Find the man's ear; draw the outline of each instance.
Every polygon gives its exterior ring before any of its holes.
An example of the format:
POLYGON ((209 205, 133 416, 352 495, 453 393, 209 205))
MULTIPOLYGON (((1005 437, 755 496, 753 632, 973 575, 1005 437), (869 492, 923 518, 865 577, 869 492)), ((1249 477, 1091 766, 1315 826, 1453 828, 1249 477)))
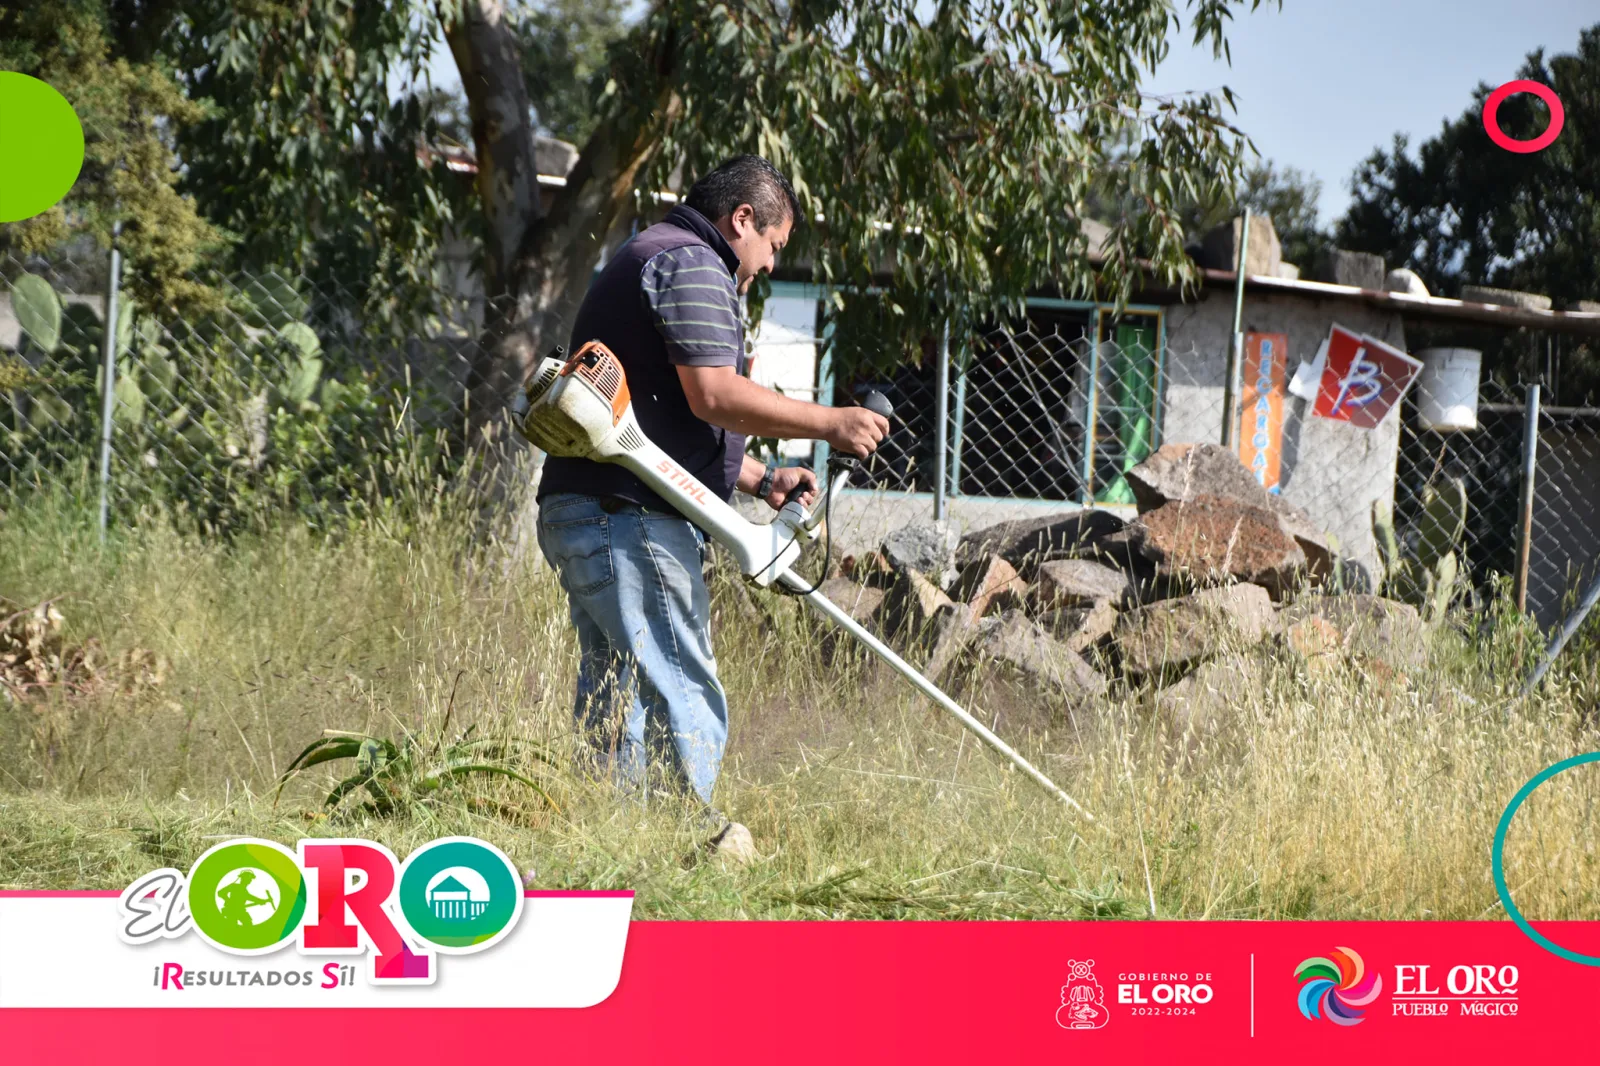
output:
POLYGON ((747 230, 751 231, 755 230, 754 210, 752 205, 747 203, 738 205, 730 215, 730 223, 736 234, 743 236, 747 230))

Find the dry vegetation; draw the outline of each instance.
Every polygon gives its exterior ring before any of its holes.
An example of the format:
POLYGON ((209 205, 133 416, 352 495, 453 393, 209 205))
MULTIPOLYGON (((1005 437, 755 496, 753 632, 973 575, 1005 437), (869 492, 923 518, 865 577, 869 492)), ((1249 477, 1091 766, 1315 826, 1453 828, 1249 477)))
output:
MULTIPOLYGON (((742 594, 719 578, 715 637, 735 717, 718 803, 751 828, 765 859, 741 870, 691 860, 690 812, 665 798, 634 805, 571 773, 568 708, 575 656, 562 594, 548 571, 509 572, 495 540, 475 551, 468 509, 442 503, 329 540, 277 528, 221 545, 181 535, 155 515, 100 546, 89 511, 66 494, 44 493, 0 511, 0 592, 21 604, 55 597, 67 643, 98 640, 106 664, 154 655, 167 666, 159 684, 64 685, 0 705, 0 887, 117 888, 156 864, 184 865, 225 834, 370 836, 399 851, 446 832, 477 835, 501 845, 540 887, 634 887, 641 917, 842 917, 1491 918, 1501 915, 1490 878, 1489 847, 1496 819, 1518 786, 1549 763, 1598 747, 1595 627, 1533 702, 1511 698, 1537 647, 1537 635, 1505 613, 1441 629, 1425 674, 1379 681, 1347 669, 1309 673, 1289 658, 1261 656, 1220 729, 1175 737, 1138 691, 1066 715, 1047 706, 1020 706, 982 676, 961 678, 958 690, 1097 816, 1088 824, 980 747, 896 677, 855 653, 827 656, 817 626, 790 600, 742 594), (278 779, 295 755, 329 728, 414 740, 422 762, 468 728, 491 742, 515 740, 552 762, 510 752, 505 761, 545 786, 558 809, 515 781, 478 776, 406 793, 398 813, 378 817, 353 795, 329 816, 321 801, 339 775, 326 764, 295 778, 276 800, 278 779)), ((1600 767, 1565 773, 1535 793, 1512 829, 1506 873, 1523 911, 1539 919, 1597 917, 1594 811, 1600 767)))

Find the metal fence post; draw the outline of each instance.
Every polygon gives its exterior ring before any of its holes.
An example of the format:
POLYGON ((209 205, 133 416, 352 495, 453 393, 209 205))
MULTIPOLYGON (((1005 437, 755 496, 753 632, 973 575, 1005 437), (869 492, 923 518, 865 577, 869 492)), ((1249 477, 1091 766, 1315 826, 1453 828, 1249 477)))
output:
MULTIPOLYGON (((815 403, 835 407, 835 379, 832 353, 834 329, 832 316, 824 314, 820 300, 818 306, 818 317, 823 319, 820 343, 815 403)), ((824 475, 830 456, 830 444, 825 440, 819 440, 814 444, 813 457, 813 466, 819 478, 824 475)))
POLYGON ((1567 619, 1562 629, 1550 643, 1539 663, 1524 685, 1521 695, 1525 697, 1535 689, 1554 661, 1600 600, 1600 574, 1596 574, 1573 614, 1567 619))
POLYGON ((1090 508, 1094 502, 1094 487, 1093 483, 1099 396, 1100 354, 1100 315, 1097 310, 1094 317, 1094 339, 1089 346, 1089 366, 1087 378, 1088 382, 1084 423, 1081 468, 1081 506, 1090 508))
POLYGON ((949 355, 949 323, 947 319, 943 327, 938 352, 935 387, 936 397, 935 424, 937 428, 934 444, 935 448, 934 467, 934 520, 941 523, 947 518, 946 482, 947 466, 949 355))
POLYGON ((1236 437, 1239 420, 1238 406, 1242 383, 1243 353, 1244 340, 1242 316, 1248 248, 1251 224, 1251 209, 1246 207, 1243 215, 1236 269, 1236 286, 1232 336, 1226 371, 1221 442, 1225 448, 1232 449, 1237 445, 1236 437))
POLYGON ((1527 608, 1528 572, 1530 563, 1537 454, 1541 386, 1536 383, 1527 386, 1524 429, 1522 487, 1519 528, 1517 568, 1514 581, 1514 594, 1517 610, 1525 613, 1527 608))
POLYGON ((108 526, 110 465, 114 409, 114 395, 118 333, 120 272, 121 260, 117 242, 120 236, 120 221, 114 223, 110 251, 107 296, 103 326, 103 365, 101 379, 103 388, 99 502, 99 537, 103 544, 108 526))
POLYGON ((955 367, 957 375, 953 435, 950 451, 948 490, 951 496, 960 494, 962 454, 965 425, 967 382, 967 368, 959 364, 955 367))

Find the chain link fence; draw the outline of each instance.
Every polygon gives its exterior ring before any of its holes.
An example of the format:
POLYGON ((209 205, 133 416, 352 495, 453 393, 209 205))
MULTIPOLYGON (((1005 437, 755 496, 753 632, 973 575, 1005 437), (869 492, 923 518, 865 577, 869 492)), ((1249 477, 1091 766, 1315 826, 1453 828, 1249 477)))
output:
POLYGON ((0 256, 0 485, 12 493, 74 478, 100 483, 112 513, 131 515, 147 505, 168 508, 210 531, 228 531, 257 513, 288 509, 318 528, 335 525, 394 492, 405 478, 415 484, 457 462, 466 449, 467 387, 479 331, 469 302, 421 317, 416 327, 376 334, 363 328, 355 296, 336 285, 309 286, 303 279, 272 272, 198 278, 217 296, 212 309, 200 315, 162 315, 138 304, 104 251, 86 241, 47 257, 0 256), (109 364, 112 402, 105 404, 109 364))
MULTIPOLYGON (((1471 605, 1480 605, 1497 578, 1523 576, 1526 603, 1543 625, 1552 624, 1600 566, 1600 409, 1546 408, 1539 417, 1526 567, 1522 561, 1525 393, 1487 377, 1481 384, 1476 428, 1447 431, 1425 428, 1414 383, 1400 407, 1375 428, 1361 428, 1313 415, 1310 402, 1285 393, 1295 360, 1280 365, 1277 379, 1253 379, 1260 366, 1247 353, 1237 439, 1241 458, 1274 491, 1306 512, 1349 562, 1357 585, 1377 587, 1416 598, 1444 579, 1471 605)), ((1130 509, 1135 500, 1124 474, 1166 442, 1221 442, 1224 416, 1226 355, 1192 343, 1168 346, 1153 320, 1031 308, 1025 322, 974 330, 972 343, 951 351, 943 487, 948 496, 1130 509)), ((921 357, 893 370, 838 374, 835 394, 859 396, 873 387, 884 392, 897 409, 896 425, 857 483, 881 491, 933 494, 940 486, 937 410, 938 351, 926 345, 921 357)))
MULTIPOLYGON (((317 528, 336 525, 396 491, 407 477, 429 478, 461 463, 469 433, 469 393, 483 312, 467 286, 400 332, 365 329, 352 293, 271 272, 203 279, 220 295, 216 310, 200 318, 157 315, 120 291, 108 337, 112 266, 104 250, 82 244, 47 259, 0 256, 0 485, 13 492, 73 478, 102 485, 113 515, 155 505, 186 515, 204 530, 228 531, 257 513, 290 511, 317 528), (108 435, 103 384, 109 345, 113 367, 108 435)), ((1360 429, 1307 414, 1307 402, 1284 395, 1283 380, 1255 382, 1248 358, 1237 437, 1242 457, 1270 487, 1304 510, 1374 585, 1382 582, 1388 552, 1412 561, 1452 554, 1460 588, 1475 596, 1501 576, 1521 577, 1528 606, 1549 625, 1600 566, 1600 408, 1548 407, 1537 418, 1531 513, 1523 507, 1526 394, 1489 378, 1481 383, 1476 428, 1444 432, 1426 428, 1417 408, 1417 387, 1377 429, 1360 429)), ((1223 355, 1195 343, 1169 345, 1156 319, 1043 306, 1015 325, 988 324, 950 353, 942 471, 936 411, 940 350, 933 344, 892 370, 840 374, 834 396, 882 389, 897 411, 896 425, 858 483, 887 490, 962 497, 1131 509, 1134 499, 1124 474, 1167 441, 1220 441, 1225 401, 1223 355)))

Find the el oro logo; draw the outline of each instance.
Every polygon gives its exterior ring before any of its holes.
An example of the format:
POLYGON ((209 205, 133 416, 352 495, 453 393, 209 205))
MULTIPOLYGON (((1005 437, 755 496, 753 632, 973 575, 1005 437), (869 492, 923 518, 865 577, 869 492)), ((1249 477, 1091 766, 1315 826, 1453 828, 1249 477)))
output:
POLYGON ((437 977, 434 955, 466 955, 487 949, 507 936, 522 913, 523 895, 515 867, 498 848, 475 838, 451 837, 434 840, 417 849, 401 864, 384 845, 364 840, 301 840, 295 852, 273 841, 244 838, 219 843, 200 856, 187 875, 171 868, 154 871, 130 885, 119 898, 120 938, 132 945, 179 937, 190 929, 211 946, 234 955, 262 955, 294 945, 304 955, 369 955, 374 984, 431 984, 437 977))

